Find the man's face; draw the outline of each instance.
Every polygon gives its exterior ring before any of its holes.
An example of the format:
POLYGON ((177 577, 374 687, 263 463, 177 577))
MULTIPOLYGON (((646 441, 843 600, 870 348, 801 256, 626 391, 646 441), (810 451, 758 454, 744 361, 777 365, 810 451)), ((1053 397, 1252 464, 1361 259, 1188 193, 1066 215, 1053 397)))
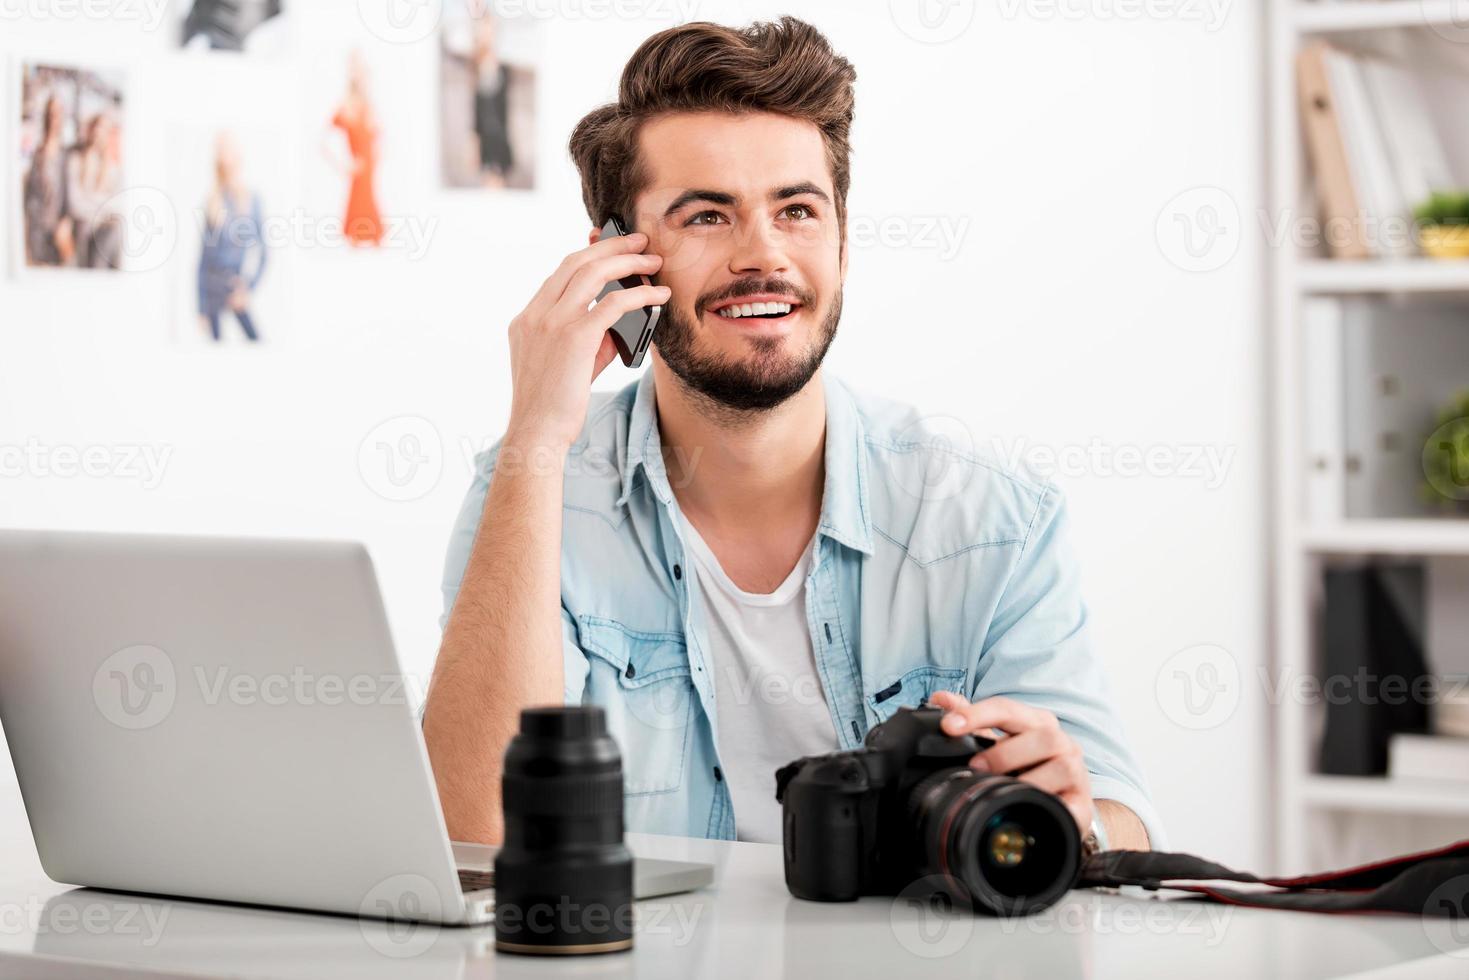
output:
POLYGON ((654 338, 658 356, 686 386, 733 410, 748 411, 772 408, 802 389, 812 379, 834 336, 840 314, 846 263, 835 208, 835 194, 820 133, 814 124, 768 113, 736 114, 703 112, 666 114, 644 125, 640 132, 640 156, 650 179, 634 205, 633 228, 650 236, 649 251, 665 257, 655 281, 672 289, 654 338), (742 306, 766 302, 764 316, 742 306))

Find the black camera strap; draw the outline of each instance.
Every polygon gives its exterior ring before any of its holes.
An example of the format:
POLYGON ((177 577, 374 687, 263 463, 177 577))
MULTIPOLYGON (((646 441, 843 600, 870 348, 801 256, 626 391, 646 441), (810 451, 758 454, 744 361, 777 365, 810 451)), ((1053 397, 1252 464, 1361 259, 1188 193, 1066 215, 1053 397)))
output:
POLYGON ((1079 883, 1081 887, 1112 887, 1131 885, 1153 890, 1165 888, 1189 892, 1205 900, 1241 906, 1323 912, 1391 912, 1469 920, 1469 839, 1449 846, 1334 872, 1293 877, 1261 877, 1229 868, 1186 853, 1128 851, 1106 851, 1086 858, 1079 883), (1264 885, 1269 889, 1237 889, 1196 883, 1219 881, 1264 885))

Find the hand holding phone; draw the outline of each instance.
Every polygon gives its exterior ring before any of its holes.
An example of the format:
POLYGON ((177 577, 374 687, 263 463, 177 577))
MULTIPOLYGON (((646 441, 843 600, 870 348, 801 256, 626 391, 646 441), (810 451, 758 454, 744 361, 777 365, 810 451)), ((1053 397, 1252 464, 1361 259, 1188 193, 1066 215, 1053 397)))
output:
MULTIPOLYGON (((513 393, 507 435, 538 446, 570 447, 585 421, 591 383, 620 352, 611 327, 629 312, 646 321, 645 307, 660 307, 670 299, 668 287, 643 283, 660 269, 663 257, 643 251, 649 243, 646 235, 611 235, 566 256, 527 305, 510 323, 508 332, 513 393), (616 279, 622 286, 609 292, 603 286, 616 279), (604 297, 594 304, 600 291, 604 297)), ((635 335, 632 343, 620 342, 627 348, 626 362, 641 338, 635 335)))
MULTIPOLYGON (((624 313, 609 329, 619 357, 625 366, 636 368, 641 365, 662 312, 662 305, 649 305, 624 313)), ((607 295, 618 290, 651 285, 651 280, 647 275, 636 274, 619 278, 608 283, 597 297, 599 303, 607 295)), ((617 216, 612 216, 601 229, 601 239, 628 235, 627 229, 617 216)))

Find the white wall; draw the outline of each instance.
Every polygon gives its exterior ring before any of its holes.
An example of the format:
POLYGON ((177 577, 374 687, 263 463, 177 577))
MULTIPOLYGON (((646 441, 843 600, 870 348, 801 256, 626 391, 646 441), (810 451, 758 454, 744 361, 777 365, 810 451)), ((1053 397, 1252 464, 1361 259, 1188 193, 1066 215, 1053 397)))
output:
MULTIPOLYGON (((1175 846, 1249 864, 1265 860, 1266 713, 1235 681, 1202 715, 1186 710, 1175 669, 1204 682, 1213 666, 1250 684, 1264 658, 1262 275, 1259 236, 1248 233, 1262 193, 1259 14, 1246 3, 1125 5, 1096 0, 931 4, 951 17, 922 43, 900 29, 885 1, 700 4, 693 16, 730 22, 790 12, 820 25, 860 73, 850 209, 856 243, 833 367, 851 380, 962 420, 977 446, 1081 453, 1086 466, 1057 476, 1071 497, 1097 639, 1175 846), (1129 451, 1152 449, 1168 475, 1118 476, 1129 451), (1207 449, 1230 463, 1212 479, 1192 455, 1207 449), (1183 247, 1187 220, 1221 233, 1183 247)), ((0 445, 147 447, 170 452, 163 482, 146 489, 131 477, 0 476, 0 525, 360 538, 372 548, 404 667, 427 678, 438 641, 439 580, 444 541, 468 478, 468 456, 499 433, 508 404, 504 327, 562 255, 584 244, 588 225, 564 142, 577 117, 613 94, 620 64, 644 36, 671 23, 672 0, 647 0, 647 17, 596 19, 567 1, 546 25, 540 94, 539 189, 499 196, 437 189, 434 44, 382 44, 364 30, 351 0, 296 2, 293 59, 273 65, 176 54, 166 33, 126 20, 7 19, 0 28, 0 55, 8 54, 5 207, 18 189, 13 118, 20 56, 126 67, 130 77, 128 182, 152 186, 169 179, 168 133, 182 121, 279 127, 293 147, 301 216, 333 215, 339 204, 317 148, 323 115, 343 83, 343 52, 355 42, 368 47, 386 140, 379 196, 390 217, 435 222, 425 252, 350 253, 300 242, 289 257, 295 316, 261 350, 171 343, 171 271, 0 281, 0 445), (413 428, 403 417, 428 420, 426 492, 405 503, 383 498, 384 464, 359 467, 359 448, 381 422, 392 439, 413 428)), ((0 842, 11 868, 34 857, 13 778, 0 772, 0 842)))

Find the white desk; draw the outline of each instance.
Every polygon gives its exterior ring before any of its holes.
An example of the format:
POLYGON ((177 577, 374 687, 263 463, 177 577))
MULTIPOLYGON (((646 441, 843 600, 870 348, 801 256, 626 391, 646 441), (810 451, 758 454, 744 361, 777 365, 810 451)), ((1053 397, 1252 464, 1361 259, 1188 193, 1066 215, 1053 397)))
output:
POLYGON ((785 890, 778 847, 632 835, 634 849, 647 855, 715 862, 716 886, 707 891, 641 903, 635 949, 631 953, 560 960, 499 955, 493 951, 493 928, 450 929, 138 897, 0 877, 0 978, 99 978, 190 975, 287 978, 639 977, 648 978, 716 977, 806 980, 873 977, 1038 978, 1165 978, 1250 980, 1359 976, 1365 980, 1430 980, 1469 977, 1469 933, 1455 937, 1450 921, 1390 916, 1332 916, 1165 902, 1150 898, 1079 892, 1040 916, 1008 921, 962 915, 948 917, 879 898, 839 906, 798 901, 785 890))

